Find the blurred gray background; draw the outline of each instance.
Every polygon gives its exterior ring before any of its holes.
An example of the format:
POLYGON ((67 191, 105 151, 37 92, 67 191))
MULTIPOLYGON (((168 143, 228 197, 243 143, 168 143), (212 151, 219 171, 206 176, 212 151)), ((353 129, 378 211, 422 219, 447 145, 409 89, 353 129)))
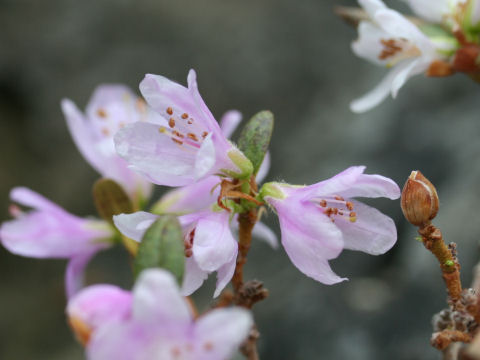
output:
MULTIPOLYGON (((354 57, 349 46, 356 32, 332 14, 334 4, 354 5, 355 1, 296 0, 230 1, 226 0, 184 1, 138 0, 54 1, 0 0, 0 219, 7 220, 8 190, 17 185, 29 186, 75 214, 84 216, 95 214, 90 192, 97 175, 79 155, 69 135, 58 103, 64 96, 72 99, 83 109, 94 87, 101 83, 125 83, 135 90, 146 72, 161 74, 185 84, 189 68, 197 69, 200 91, 216 118, 231 107, 241 110, 246 118, 263 109, 271 109, 276 116, 276 126, 271 149, 273 164, 268 180, 282 180, 298 184, 310 184, 331 176, 353 164, 367 164, 369 172, 392 177, 401 187, 412 169, 419 169, 437 185, 442 207, 436 222, 448 241, 457 241, 464 285, 470 284, 472 267, 478 260, 478 200, 480 193, 478 85, 459 75, 445 79, 425 79, 422 75, 408 82, 394 102, 390 99, 369 113, 357 116, 348 110, 349 102, 373 87, 387 71, 354 57)), ((399 202, 381 199, 369 202, 395 219, 400 237, 396 246, 385 255, 377 257, 346 251, 331 264, 337 273, 351 280, 333 287, 319 284, 301 274, 289 261, 282 248, 275 252, 259 241, 254 243, 247 266, 247 277, 262 279, 272 295, 254 309, 261 335, 259 346, 262 359, 420 359, 424 360, 441 358, 429 345, 431 315, 445 306, 445 292, 437 263, 415 238, 415 229, 402 219, 399 202)), ((64 261, 20 258, 0 248, 0 359, 82 359, 84 350, 75 341, 65 323, 63 281, 64 261)), ((89 283, 110 282, 129 288, 132 282, 127 255, 119 248, 98 255, 87 271, 89 283)), ((204 305, 214 291, 212 280, 195 297, 204 305)), ((278 231, 278 223, 272 214, 267 221, 278 231)), ((398 8, 401 1, 390 1, 398 8)))

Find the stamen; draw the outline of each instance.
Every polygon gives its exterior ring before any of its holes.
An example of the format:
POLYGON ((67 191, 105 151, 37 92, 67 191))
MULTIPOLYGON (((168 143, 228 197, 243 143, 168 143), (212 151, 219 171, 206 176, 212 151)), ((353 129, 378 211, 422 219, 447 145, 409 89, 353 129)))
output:
POLYGON ((188 133, 187 136, 189 138, 193 140, 198 142, 199 141, 197 136, 196 135, 192 133, 188 133))
POLYGON ((184 113, 181 115, 182 119, 186 119, 190 116, 186 113, 184 113))
POLYGON ((194 119, 192 118, 191 118, 186 122, 190 125, 193 124, 194 119))
POLYGON ((172 115, 173 114, 173 110, 172 107, 168 107, 166 110, 167 114, 172 115))
POLYGON ((100 107, 97 111, 97 115, 102 118, 106 118, 107 116, 107 114, 105 110, 101 108, 100 107))
POLYGON ((208 136, 208 132, 206 131, 205 130, 202 134, 202 138, 206 138, 208 136))
POLYGON ((313 201, 317 204, 324 214, 328 216, 333 223, 336 217, 340 217, 345 219, 351 222, 356 222, 357 218, 356 212, 353 212, 354 205, 352 201, 347 201, 341 196, 336 195, 325 199, 316 199, 313 201))
POLYGON ((171 128, 174 128, 175 126, 175 122, 174 118, 170 118, 168 123, 171 128))
POLYGON ((177 139, 173 138, 171 138, 172 140, 173 141, 178 144, 181 145, 183 144, 183 142, 177 139))
POLYGON ((397 53, 402 50, 402 46, 401 45, 399 46, 396 40, 397 39, 381 39, 380 41, 384 48, 378 57, 380 60, 384 60, 395 55, 397 53))

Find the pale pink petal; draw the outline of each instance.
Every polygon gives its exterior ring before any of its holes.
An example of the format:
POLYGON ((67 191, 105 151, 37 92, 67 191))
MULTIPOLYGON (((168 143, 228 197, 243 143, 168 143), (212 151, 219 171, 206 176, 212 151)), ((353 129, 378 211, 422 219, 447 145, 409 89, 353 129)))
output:
POLYGON ((92 252, 90 253, 82 254, 72 257, 69 261, 66 269, 65 278, 65 289, 68 300, 73 296, 80 290, 84 287, 84 277, 85 269, 87 265, 90 260, 97 252, 92 252))
POLYGON ((115 225, 122 234, 129 238, 139 242, 141 241, 146 231, 160 216, 143 211, 139 211, 131 214, 122 214, 113 216, 113 220, 115 225))
POLYGON ((25 187, 16 187, 11 190, 10 195, 10 199, 15 202, 24 206, 27 206, 35 209, 48 211, 50 212, 67 213, 64 209, 59 206, 38 193, 31 190, 25 187))
POLYGON ((97 172, 101 173, 103 165, 105 164, 105 158, 101 157, 96 150, 95 145, 95 135, 92 128, 89 127, 84 116, 70 99, 63 99, 61 103, 62 110, 66 119, 68 128, 77 148, 85 159, 97 172))
POLYGON ((246 339, 253 324, 253 320, 251 314, 247 310, 238 308, 231 308, 229 309, 216 309, 199 318, 195 325, 194 333, 195 337, 196 349, 195 360, 221 360, 230 358, 244 340, 246 339))
POLYGON ((195 230, 195 234, 193 242, 193 255, 200 268, 206 271, 215 271, 230 260, 237 249, 237 242, 233 237, 230 229, 229 220, 229 214, 225 211, 215 213, 207 213, 202 218, 198 220, 195 230))
POLYGON ((181 291, 182 295, 186 296, 190 295, 198 289, 208 277, 208 272, 203 270, 199 268, 196 262, 193 257, 186 258, 185 267, 185 271, 183 279, 181 291))
POLYGON ((308 276, 316 280, 326 284, 331 284, 339 282, 347 279, 340 277, 333 272, 328 264, 328 260, 335 258, 341 253, 344 245, 341 232, 329 218, 325 215, 314 205, 308 202, 289 202, 285 200, 278 200, 271 198, 265 199, 270 202, 275 208, 278 214, 280 222, 282 244, 292 262, 297 268, 308 276))
POLYGON ((164 340, 156 334, 158 327, 142 324, 137 322, 117 323, 112 322, 98 329, 93 335, 87 347, 87 360, 105 360, 109 359, 122 360, 154 360, 158 359, 167 360, 175 360, 168 342, 164 340))
POLYGON ((217 176, 210 176, 195 183, 182 187, 171 190, 164 194, 160 200, 152 207, 152 211, 157 214, 173 213, 180 215, 188 213, 192 213, 204 210, 216 202, 219 195, 220 187, 216 185, 220 185, 221 179, 217 176))
POLYGON ((394 221, 390 218, 374 208, 353 200, 354 208, 357 215, 355 222, 351 222, 345 219, 339 218, 335 220, 335 224, 341 230, 346 249, 361 251, 374 255, 382 254, 388 251, 395 243, 397 239, 397 232, 394 221))
POLYGON ((115 144, 118 154, 126 160, 130 165, 131 169, 140 173, 153 182, 157 184, 169 186, 182 186, 194 182, 195 158, 195 154, 191 154, 188 150, 182 149, 179 144, 173 141, 170 137, 160 133, 160 127, 154 124, 139 122, 128 126, 116 133, 115 138, 115 144))
POLYGON ((326 180, 322 181, 316 184, 304 187, 299 189, 295 188, 291 189, 287 187, 282 187, 282 191, 291 192, 294 194, 304 194, 304 199, 310 199, 316 196, 335 195, 348 190, 355 184, 357 180, 363 173, 366 167, 364 166, 353 166, 326 180))
POLYGON ((226 138, 230 138, 241 122, 242 120, 242 115, 239 111, 235 110, 230 110, 223 115, 220 121, 220 126, 223 134, 226 138))
POLYGON ((346 199, 354 197, 367 197, 372 198, 385 197, 394 200, 400 198, 400 190, 397 184, 392 180, 384 176, 378 175, 360 174, 350 188, 336 193, 346 199))
POLYGON ((214 297, 219 296, 222 291, 232 278, 236 267, 236 262, 238 250, 236 249, 233 255, 231 260, 222 266, 217 270, 217 279, 216 288, 214 293, 214 297))
POLYGON ((105 242, 99 242, 103 239, 106 239, 113 235, 107 224, 99 221, 76 218, 69 214, 65 216, 62 214, 51 213, 44 211, 33 211, 23 215, 16 219, 4 222, 0 228, 0 238, 4 247, 14 254, 30 257, 41 258, 68 258, 76 256, 80 254, 90 253, 93 249, 101 248, 105 248, 110 245, 105 242))
POLYGON ((74 297, 69 300, 66 311, 69 318, 74 321, 79 321, 86 326, 92 331, 113 321, 126 321, 131 317, 132 300, 132 296, 130 292, 113 285, 94 285, 86 288, 77 293, 74 297))
POLYGON ((257 238, 260 240, 264 241, 274 249, 278 249, 278 240, 276 235, 268 226, 263 223, 259 221, 255 224, 255 225, 252 232, 253 237, 257 238))
POLYGON ((216 160, 216 152, 214 144, 212 140, 212 134, 209 134, 204 140, 201 146, 196 155, 195 161, 194 172, 194 176, 196 181, 201 179, 208 175, 212 175, 214 167, 216 160))
POLYGON ((178 286, 175 279, 172 274, 164 270, 158 269, 147 269, 141 273, 136 282, 133 291, 133 318, 144 323, 184 324, 188 324, 192 321, 192 317, 189 306, 180 293, 178 286))
POLYGON ((256 178, 257 183, 261 183, 266 177, 270 169, 271 161, 271 159, 270 152, 267 152, 257 173, 256 178))

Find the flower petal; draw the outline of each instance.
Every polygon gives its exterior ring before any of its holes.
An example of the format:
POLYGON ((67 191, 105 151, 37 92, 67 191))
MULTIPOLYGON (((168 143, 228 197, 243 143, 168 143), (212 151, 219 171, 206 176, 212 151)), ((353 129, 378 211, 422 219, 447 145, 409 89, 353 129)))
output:
POLYGON ((208 272, 203 270, 199 268, 196 262, 193 257, 186 258, 185 267, 185 271, 181 291, 182 295, 186 296, 190 295, 198 289, 208 277, 208 272))
POLYGON ((236 262, 238 250, 236 248, 231 260, 217 270, 217 279, 216 288, 214 294, 214 298, 218 296, 228 283, 229 283, 233 276, 236 266, 236 262))
POLYGON ((346 250, 347 249, 361 251, 374 255, 382 254, 389 250, 395 243, 397 239, 397 231, 393 220, 376 209, 356 201, 352 201, 354 204, 354 208, 357 214, 357 219, 354 223, 341 219, 336 219, 336 224, 342 232, 346 250))
POLYGON ((345 198, 360 197, 367 197, 372 198, 385 197, 393 200, 400 198, 400 189, 394 181, 386 177, 379 175, 360 174, 350 188, 339 192, 338 195, 339 195, 345 198))
POLYGON ((132 214, 122 214, 113 216, 113 220, 115 225, 122 234, 138 242, 142 240, 143 236, 148 228, 158 219, 158 216, 144 211, 140 211, 132 214))
POLYGON ((303 194, 305 199, 310 199, 316 196, 335 195, 344 191, 348 191, 356 182, 358 178, 362 175, 366 167, 364 166, 352 166, 326 180, 320 182, 313 185, 307 186, 302 189, 296 188, 292 190, 282 186, 282 191, 286 190, 288 192, 290 191, 294 193, 303 194))
POLYGON ((189 324, 192 320, 190 309, 185 300, 180 293, 177 283, 172 274, 164 270, 158 269, 147 269, 142 272, 138 278, 133 289, 133 317, 142 323, 189 324))
POLYGON ((172 213, 181 215, 182 214, 198 212, 207 208, 216 202, 219 195, 220 188, 217 186, 222 180, 217 176, 209 176, 209 177, 189 185, 171 190, 164 194, 158 202, 152 207, 152 211, 157 214, 172 213))
POLYGON ((130 168, 140 173, 153 182, 160 185, 173 186, 182 186, 194 182, 195 154, 186 149, 175 142, 166 134, 160 133, 158 125, 149 123, 137 122, 126 127, 115 134, 115 144, 117 152, 123 158, 130 164, 130 168))
POLYGON ((433 1, 429 0, 403 0, 406 1, 413 11, 418 15, 431 22, 440 23, 442 22, 444 14, 448 13, 449 4, 450 0, 437 0, 433 1))
POLYGON ((299 203, 295 202, 270 198, 266 198, 276 209, 280 220, 281 236, 282 243, 290 259, 297 268, 308 276, 325 284, 331 284, 339 282, 347 279, 340 277, 333 272, 328 264, 328 260, 335 258, 340 254, 343 248, 343 244, 342 235, 339 229, 333 224, 329 218, 322 213, 311 203, 307 201, 299 203))
POLYGON ((59 206, 38 193, 31 190, 25 187, 16 187, 11 190, 10 195, 10 199, 15 202, 22 205, 30 207, 35 209, 48 211, 66 213, 64 209, 59 206))
POLYGON ((217 360, 230 358, 234 352, 247 337, 253 324, 253 320, 251 314, 246 310, 238 308, 231 308, 227 309, 216 309, 199 318, 195 325, 195 335, 196 349, 195 360, 217 360))
POLYGON ((358 27, 358 32, 359 36, 357 40, 352 43, 352 50, 356 55, 365 59, 377 65, 386 66, 389 60, 380 58, 380 55, 384 49, 384 47, 381 41, 390 37, 390 35, 376 25, 368 21, 361 21, 358 27))
POLYGON ((108 224, 102 221, 83 219, 68 213, 63 209, 34 192, 25 188, 17 188, 12 191, 11 197, 27 205, 35 207, 39 210, 34 210, 22 214, 14 220, 4 222, 0 228, 0 238, 4 247, 14 254, 30 257, 41 258, 69 258, 84 254, 88 254, 110 246, 105 242, 96 241, 107 238, 114 235, 108 224))
POLYGON ((90 260, 96 253, 97 251, 79 255, 78 255, 70 259, 67 266, 65 276, 65 289, 68 300, 73 296, 80 290, 84 287, 84 277, 85 269, 87 265, 90 260))
POLYGON ((255 225, 252 232, 253 237, 255 237, 266 242, 268 244, 274 249, 278 249, 278 240, 276 235, 268 226, 263 223, 259 221, 255 224, 255 225))
POLYGON ((195 162, 194 176, 196 181, 197 181, 212 173, 212 169, 215 164, 216 160, 216 151, 212 139, 212 134, 209 134, 204 140, 201 146, 196 155, 195 162))
POLYGON ((270 170, 271 160, 270 152, 267 152, 257 173, 256 178, 257 183, 261 183, 265 178, 270 170))
POLYGON ((374 18, 375 14, 378 10, 385 9, 387 8, 385 4, 380 0, 358 0, 359 3, 363 9, 367 12, 368 16, 372 19, 374 18))
POLYGON ((198 220, 195 230, 195 234, 192 249, 194 258, 201 269, 210 272, 215 271, 228 262, 229 262, 233 255, 237 250, 237 243, 232 235, 229 224, 229 214, 224 211, 216 213, 210 212, 198 220))
POLYGON ((242 115, 239 111, 235 110, 230 110, 223 115, 220 121, 220 127, 224 136, 229 139, 233 133, 241 122, 242 120, 242 115))
POLYGON ((97 172, 102 173, 102 168, 105 163, 105 158, 102 158, 96 150, 95 145, 95 139, 93 131, 87 124, 85 117, 71 100, 67 99, 63 99, 61 103, 62 110, 66 119, 68 128, 77 148, 85 159, 97 172))
POLYGON ((415 67, 414 60, 408 59, 398 64, 393 68, 389 72, 375 88, 363 96, 351 102, 350 107, 353 112, 360 113, 365 112, 373 108, 379 104, 392 92, 392 95, 397 93, 400 88, 408 78, 411 73, 411 70, 415 67), (394 83, 395 85, 395 90, 393 93, 394 83), (396 80, 398 75, 400 77, 396 80))
POLYGON ((124 321, 130 318, 132 305, 132 297, 131 293, 116 286, 103 284, 90 286, 82 290, 69 300, 66 311, 71 322, 78 321, 87 327, 89 331, 94 331, 98 328, 112 321, 124 321))

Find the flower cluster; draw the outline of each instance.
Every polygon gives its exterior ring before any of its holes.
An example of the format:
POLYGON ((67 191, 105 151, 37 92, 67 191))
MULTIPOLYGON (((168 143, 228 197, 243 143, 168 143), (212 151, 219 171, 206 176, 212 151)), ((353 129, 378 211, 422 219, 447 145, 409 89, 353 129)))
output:
POLYGON ((415 16, 406 16, 389 8, 380 0, 357 0, 365 12, 358 25, 358 38, 351 46, 356 55, 376 64, 391 69, 379 85, 365 95, 350 104, 353 112, 364 112, 376 106, 390 94, 395 98, 399 90, 410 77, 423 73, 429 76, 439 77, 448 76, 456 72, 463 72, 478 81, 480 73, 478 58, 480 51, 480 3, 476 0, 405 0, 413 11, 415 16))
POLYGON ((61 103, 74 141, 85 158, 99 173, 117 186, 115 194, 123 193, 132 206, 120 208, 108 203, 117 196, 102 198, 101 204, 112 209, 99 212, 103 220, 79 219, 29 189, 15 188, 11 195, 13 201, 32 208, 32 212, 24 212, 14 204, 11 209, 15 219, 3 223, 0 229, 1 243, 13 253, 26 256, 71 259, 67 271, 68 315, 71 326, 86 348, 88 359, 225 359, 245 340, 252 326, 251 314, 235 307, 214 310, 198 318, 182 296, 187 296, 199 289, 210 273, 217 273, 215 298, 232 282, 235 294, 227 305, 237 304, 249 309, 253 303, 241 303, 239 292, 244 284, 242 272, 252 235, 264 240, 274 248, 278 246, 275 233, 259 220, 261 213, 269 207, 278 215, 281 232, 281 243, 292 262, 304 274, 324 284, 332 284, 345 280, 330 268, 329 261, 339 256, 344 248, 376 255, 388 251, 396 241, 396 229, 392 220, 377 210, 357 201, 357 197, 397 199, 401 193, 398 186, 385 176, 364 174, 365 166, 354 166, 327 180, 308 186, 297 186, 279 182, 268 182, 259 187, 268 172, 270 161, 268 148, 274 117, 268 112, 260 112, 247 123, 236 146, 229 138, 241 121, 241 113, 229 110, 218 123, 199 94, 195 72, 190 70, 187 88, 162 76, 148 74, 139 86, 145 101, 123 86, 101 86, 95 92, 83 115, 69 99, 61 103), (150 257, 147 237, 151 240, 150 230, 168 215, 175 215, 178 221, 181 252, 169 258, 143 267, 131 293, 110 285, 95 285, 82 289, 81 278, 88 260, 98 251, 112 245, 120 239, 138 244, 138 252, 129 248, 136 261, 144 263, 142 256, 150 257), (173 187, 148 209, 153 184, 173 187), (183 270, 176 280, 167 271, 178 258, 183 270), (160 271, 149 267, 164 267, 160 271))

